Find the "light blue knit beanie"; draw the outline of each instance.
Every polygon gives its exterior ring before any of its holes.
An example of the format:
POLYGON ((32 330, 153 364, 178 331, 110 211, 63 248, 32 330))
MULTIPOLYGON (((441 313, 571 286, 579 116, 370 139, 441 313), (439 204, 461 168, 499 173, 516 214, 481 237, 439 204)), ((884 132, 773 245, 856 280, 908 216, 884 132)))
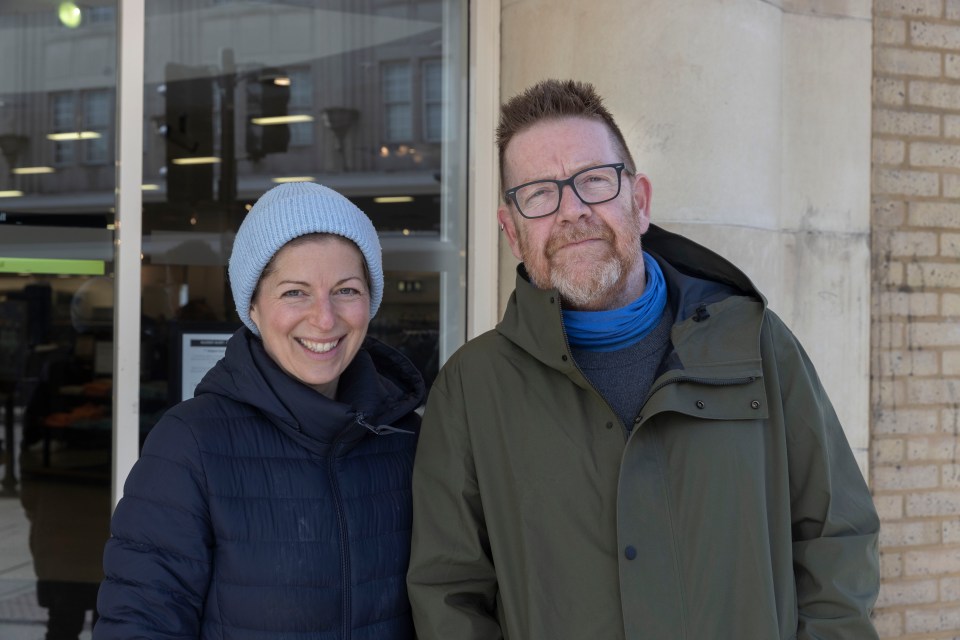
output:
POLYGON ((228 268, 231 288, 239 317, 255 335, 261 335, 249 315, 251 300, 264 268, 278 251, 290 240, 310 233, 329 233, 342 236, 354 242, 360 250, 366 262, 370 279, 370 318, 374 317, 381 303, 383 294, 383 277, 381 249, 377 233, 370 219, 348 199, 330 188, 310 182, 284 183, 265 192, 246 215, 235 237, 228 268))

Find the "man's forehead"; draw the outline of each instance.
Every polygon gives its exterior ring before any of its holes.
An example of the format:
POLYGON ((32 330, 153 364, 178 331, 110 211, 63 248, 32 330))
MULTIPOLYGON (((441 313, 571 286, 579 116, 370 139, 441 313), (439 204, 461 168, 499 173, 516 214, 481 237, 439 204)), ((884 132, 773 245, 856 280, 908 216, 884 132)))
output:
POLYGON ((583 168, 601 164, 620 161, 617 145, 613 134, 603 121, 582 117, 565 117, 539 121, 517 133, 505 148, 504 155, 505 178, 509 181, 521 180, 526 181, 544 178, 559 178, 583 168))

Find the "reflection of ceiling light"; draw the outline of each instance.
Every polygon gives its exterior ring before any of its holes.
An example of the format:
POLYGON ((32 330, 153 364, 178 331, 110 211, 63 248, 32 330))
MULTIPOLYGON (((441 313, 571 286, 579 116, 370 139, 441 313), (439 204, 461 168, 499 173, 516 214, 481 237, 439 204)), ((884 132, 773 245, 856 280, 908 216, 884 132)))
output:
POLYGON ((390 152, 389 148, 385 146, 381 146, 380 151, 380 156, 384 158, 389 157, 390 153, 390 152))
POLYGON ((72 132, 65 132, 49 134, 46 136, 49 140, 56 141, 65 141, 82 140, 97 139, 101 137, 100 133, 93 131, 76 131, 72 132))
POLYGON ((24 195, 22 191, 16 190, 8 190, 4 191, 0 190, 0 198, 7 197, 20 197, 24 195))
POLYGON ((394 203, 407 203, 413 201, 413 197, 409 196, 384 196, 380 197, 375 197, 374 200, 375 203, 383 204, 394 203))
POLYGON ((311 122, 314 120, 313 116, 305 114, 299 114, 297 115, 262 117, 251 118, 251 122, 254 124, 264 126, 307 122, 311 122))
POLYGON ((43 174, 55 173, 55 168, 44 166, 37 166, 35 167, 18 167, 13 169, 12 173, 20 175, 43 174))
POLYGON ((291 86, 291 79, 286 76, 278 76, 273 79, 274 85, 279 86, 291 86))
POLYGON ((212 164, 220 163, 221 159, 217 157, 192 157, 176 158, 171 160, 172 163, 178 165, 189 165, 212 164))
POLYGON ((159 186, 155 184, 142 184, 141 187, 142 191, 154 191, 159 190, 159 186))
POLYGON ((276 177, 272 178, 272 182, 280 184, 284 183, 297 182, 311 182, 315 181, 315 177, 311 176, 285 176, 283 177, 276 177))
POLYGON ((81 24, 82 18, 82 13, 79 7, 73 2, 61 2, 58 7, 58 17, 62 24, 69 28, 76 28, 81 24))

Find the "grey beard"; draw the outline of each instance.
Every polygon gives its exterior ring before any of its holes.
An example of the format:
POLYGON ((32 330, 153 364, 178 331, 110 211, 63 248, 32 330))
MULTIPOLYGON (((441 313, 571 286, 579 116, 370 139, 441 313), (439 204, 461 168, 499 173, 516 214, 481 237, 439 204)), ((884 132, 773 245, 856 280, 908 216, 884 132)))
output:
POLYGON ((593 265, 589 270, 576 273, 568 273, 563 269, 554 270, 550 278, 552 287, 557 289, 562 299, 571 307, 578 309, 594 309, 599 307, 611 294, 620 282, 624 274, 623 260, 615 256, 610 259, 593 265))

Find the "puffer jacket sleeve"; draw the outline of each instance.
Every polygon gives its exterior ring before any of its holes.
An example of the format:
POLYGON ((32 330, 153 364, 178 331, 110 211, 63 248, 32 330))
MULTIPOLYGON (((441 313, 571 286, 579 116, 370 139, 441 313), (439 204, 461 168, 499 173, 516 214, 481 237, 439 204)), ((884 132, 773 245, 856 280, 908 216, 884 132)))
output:
POLYGON ((413 482, 413 522, 411 558, 407 582, 418 640, 496 640, 502 637, 495 613, 497 586, 496 575, 491 557, 482 507, 456 365, 448 362, 431 391, 424 416, 414 465, 413 482))
POLYGON ((879 590, 878 534, 879 520, 869 492, 831 403, 807 355, 797 340, 775 315, 769 314, 767 328, 778 372, 779 389, 786 426, 789 467, 794 566, 799 614, 798 640, 867 640, 878 637, 869 617, 879 590))
POLYGON ((213 544, 200 448, 190 427, 181 420, 168 414, 153 429, 124 486, 124 494, 111 520, 111 534, 104 551, 104 579, 98 595, 99 618, 93 633, 94 640, 143 638, 158 639, 199 638, 201 616, 211 576, 211 551, 213 544))

